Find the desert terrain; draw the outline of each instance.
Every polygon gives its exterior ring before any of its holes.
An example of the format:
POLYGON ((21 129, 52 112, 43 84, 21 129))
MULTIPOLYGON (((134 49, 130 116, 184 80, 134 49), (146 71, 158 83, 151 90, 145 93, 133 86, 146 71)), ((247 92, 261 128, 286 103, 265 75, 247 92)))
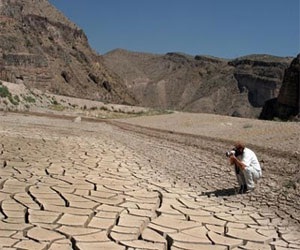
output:
POLYGON ((0 54, 0 249, 31 250, 159 250, 271 250, 300 249, 300 173, 299 122, 281 122, 285 120, 299 120, 299 55, 295 58, 253 54, 232 59, 172 52, 159 55, 117 49, 100 56, 91 46, 84 31, 46 0, 0 0, 1 37, 0 54), (235 174, 225 154, 237 140, 245 142, 246 146, 255 151, 262 166, 263 176, 252 193, 239 194, 235 174), (260 118, 274 121, 262 121, 237 117, 260 118))
POLYGON ((299 123, 287 122, 271 122, 214 115, 173 112, 153 115, 148 111, 118 106, 110 109, 96 109, 78 98, 78 105, 87 105, 86 109, 37 109, 20 112, 0 111, 0 148, 0 249, 129 249, 185 250, 218 249, 300 249, 300 220, 299 123), (263 168, 263 177, 258 183, 254 192, 247 194, 238 194, 235 175, 225 155, 235 140, 241 140, 256 152, 263 168))

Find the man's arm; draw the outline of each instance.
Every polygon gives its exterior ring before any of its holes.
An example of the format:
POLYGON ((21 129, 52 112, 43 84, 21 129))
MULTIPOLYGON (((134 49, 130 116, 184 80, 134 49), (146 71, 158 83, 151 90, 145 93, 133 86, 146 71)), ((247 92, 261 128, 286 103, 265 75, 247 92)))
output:
POLYGON ((231 164, 235 164, 237 166, 241 169, 244 170, 246 167, 246 165, 233 155, 232 156, 231 154, 230 159, 231 164))

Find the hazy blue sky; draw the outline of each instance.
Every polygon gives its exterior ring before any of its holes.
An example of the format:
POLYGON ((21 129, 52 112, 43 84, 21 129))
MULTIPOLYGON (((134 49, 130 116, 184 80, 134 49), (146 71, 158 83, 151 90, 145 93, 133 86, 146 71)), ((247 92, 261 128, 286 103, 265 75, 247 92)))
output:
POLYGON ((250 54, 270 54, 280 56, 296 56, 300 51, 300 41, 299 0, 70 0, 50 0, 50 2, 60 10, 72 21, 85 31, 92 48, 101 54, 117 48, 121 48, 133 51, 146 52, 162 54, 169 52, 180 52, 192 55, 201 54, 227 58, 233 58, 250 54))

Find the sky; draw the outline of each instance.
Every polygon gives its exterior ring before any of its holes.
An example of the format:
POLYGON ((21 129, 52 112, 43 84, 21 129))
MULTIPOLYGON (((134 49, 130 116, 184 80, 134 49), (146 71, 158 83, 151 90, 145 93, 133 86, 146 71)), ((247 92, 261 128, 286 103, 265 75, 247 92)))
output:
POLYGON ((81 29, 83 29, 88 38, 90 46, 101 55, 118 48, 139 52, 162 54, 170 52, 179 52, 191 55, 207 55, 229 59, 252 54, 269 54, 277 56, 295 56, 300 53, 300 24, 299 15, 300 9, 299 5, 300 0, 84 0, 48 0, 59 10, 81 29))

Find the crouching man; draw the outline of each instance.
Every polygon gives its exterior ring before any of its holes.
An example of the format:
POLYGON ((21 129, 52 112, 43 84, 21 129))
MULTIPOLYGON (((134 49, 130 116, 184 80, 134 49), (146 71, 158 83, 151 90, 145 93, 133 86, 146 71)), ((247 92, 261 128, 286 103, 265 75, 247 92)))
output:
POLYGON ((231 151, 227 153, 231 165, 235 165, 235 170, 238 182, 240 186, 239 193, 247 193, 253 191, 255 187, 255 183, 258 179, 262 177, 262 172, 260 164, 255 153, 244 145, 242 142, 238 142, 234 144, 235 148, 231 151))

